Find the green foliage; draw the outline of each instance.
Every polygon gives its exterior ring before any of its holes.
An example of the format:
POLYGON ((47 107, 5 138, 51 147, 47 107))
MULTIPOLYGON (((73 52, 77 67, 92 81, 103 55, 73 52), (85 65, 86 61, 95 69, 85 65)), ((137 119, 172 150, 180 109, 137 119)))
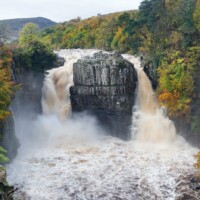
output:
POLYGON ((194 87, 193 74, 194 70, 190 64, 184 54, 183 56, 180 51, 175 51, 169 53, 166 58, 162 59, 161 65, 159 66, 158 71, 159 75, 158 94, 159 94, 158 98, 161 103, 162 104, 166 107, 168 108, 169 114, 171 116, 181 117, 188 121, 190 118, 190 104, 192 96, 194 91, 194 87))
POLYGON ((200 46, 195 46, 190 48, 189 47, 187 54, 188 61, 190 65, 193 69, 194 71, 193 75, 194 87, 194 91, 192 100, 191 105, 192 109, 191 110, 192 117, 191 124, 192 131, 195 133, 200 133, 200 122, 199 124, 200 118, 200 46))
POLYGON ((7 151, 2 147, 0 145, 0 163, 8 163, 9 161, 9 160, 6 156, 7 151))
MULTIPOLYGON (((11 77, 12 73, 11 72, 12 56, 13 56, 11 51, 5 46, 2 46, 0 49, 0 130, 2 130, 2 127, 3 123, 5 120, 10 114, 10 113, 7 109, 11 101, 14 91, 15 88, 13 82, 11 81, 11 77)), ((6 152, 0 145, 0 163, 6 163, 9 161, 7 157, 6 156, 6 152)))
POLYGON ((72 20, 68 22, 59 25, 54 28, 42 31, 41 36, 45 41, 49 43, 55 48, 96 48, 108 50, 116 49, 119 47, 121 51, 126 52, 130 50, 130 38, 128 35, 132 34, 132 23, 136 17, 136 11, 130 11, 132 12, 118 13, 94 17, 85 20, 79 21, 81 20, 72 20), (119 33, 120 28, 121 30, 121 35, 120 40, 118 43, 119 33))
POLYGON ((10 103, 12 97, 13 91, 13 84, 11 80, 11 70, 12 56, 12 52, 8 49, 6 47, 2 47, 0 50, 0 121, 2 121, 10 114, 7 110, 7 108, 10 103))
POLYGON ((37 35, 38 31, 39 30, 37 25, 33 23, 27 23, 27 25, 26 23, 20 32, 19 35, 19 44, 20 46, 25 48, 28 47, 29 47, 29 46, 32 41, 37 39, 37 35))
POLYGON ((199 0, 176 0, 178 1, 170 0, 145 0, 142 1, 138 11, 130 11, 94 17, 84 20, 77 20, 77 19, 58 25, 53 28, 44 30, 41 35, 42 35, 43 40, 48 42, 55 48, 96 48, 108 50, 119 50, 123 52, 142 54, 157 68, 161 59, 166 55, 168 50, 185 50, 189 47, 199 44, 199 34, 198 30, 199 24, 199 7, 200 5, 199 0))
POLYGON ((191 128, 194 133, 200 133, 200 127, 199 123, 200 117, 200 86, 199 88, 200 82, 200 72, 199 74, 200 66, 200 47, 196 46, 191 47, 184 51, 173 51, 169 53, 166 57, 162 59, 161 63, 158 69, 159 77, 159 82, 157 90, 160 103, 167 107, 169 111, 169 115, 186 121, 191 124, 191 128))
POLYGON ((55 54, 54 54, 52 49, 51 49, 49 44, 42 40, 38 35, 38 29, 36 25, 32 23, 27 23, 20 32, 19 42, 19 46, 20 47, 15 50, 15 59, 17 67, 22 67, 26 69, 27 70, 31 70, 41 72, 45 71, 44 70, 44 69, 53 67, 53 64, 56 58, 55 54))

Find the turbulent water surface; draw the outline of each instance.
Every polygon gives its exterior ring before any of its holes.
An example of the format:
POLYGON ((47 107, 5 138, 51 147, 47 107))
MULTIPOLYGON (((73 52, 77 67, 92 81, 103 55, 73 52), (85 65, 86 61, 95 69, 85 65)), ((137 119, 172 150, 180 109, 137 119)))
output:
POLYGON ((173 123, 167 118, 163 114, 162 110, 158 108, 149 81, 140 66, 139 60, 130 55, 124 55, 125 58, 134 63, 137 69, 139 79, 137 101, 133 114, 133 140, 127 142, 122 140, 105 135, 94 118, 83 114, 72 119, 64 120, 62 116, 69 116, 70 106, 68 88, 73 84, 72 73, 72 63, 79 58, 87 55, 91 55, 98 50, 63 50, 58 53, 67 59, 67 63, 63 67, 50 71, 45 80, 43 92, 43 98, 42 102, 45 115, 41 116, 34 120, 24 119, 15 119, 18 126, 18 134, 21 144, 17 157, 11 164, 7 166, 8 178, 9 183, 19 188, 15 194, 15 199, 50 200, 48 199, 62 200, 74 199, 87 200, 109 199, 118 200, 146 200, 163 199, 174 200, 179 194, 178 187, 183 176, 189 174, 193 171, 194 155, 197 151, 190 146, 179 136, 177 136, 173 123))

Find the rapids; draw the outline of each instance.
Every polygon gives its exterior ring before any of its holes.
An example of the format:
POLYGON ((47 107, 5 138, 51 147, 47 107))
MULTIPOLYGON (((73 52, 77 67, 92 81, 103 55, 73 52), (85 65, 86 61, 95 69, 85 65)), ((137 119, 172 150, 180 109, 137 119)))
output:
POLYGON ((186 143, 183 138, 177 135, 172 121, 165 117, 162 111, 157 105, 156 100, 148 79, 140 67, 140 61, 135 57, 128 55, 124 55, 125 58, 134 63, 137 70, 139 79, 137 101, 135 108, 133 110, 133 139, 130 141, 125 141, 105 135, 94 118, 83 114, 72 119, 63 120, 70 112, 70 105, 68 88, 73 84, 72 73, 72 63, 76 60, 84 56, 90 56, 98 50, 62 50, 56 53, 65 58, 67 62, 63 67, 49 71, 44 83, 42 103, 44 114, 33 121, 26 119, 14 119, 18 125, 18 135, 21 145, 17 156, 13 162, 7 166, 8 182, 18 188, 14 195, 14 199, 19 200, 25 199, 38 200, 72 200, 76 199, 81 200, 152 200, 161 199, 174 200, 179 194, 178 187, 182 179, 182 177, 195 171, 193 167, 194 161, 194 155, 197 150, 186 143), (62 80, 59 85, 57 78, 62 80), (66 111, 66 107, 69 108, 63 115, 63 110, 66 111), (143 85, 147 88, 144 91, 143 85), (66 78, 62 79, 62 74, 66 78), (67 74, 70 79, 66 79, 67 74))

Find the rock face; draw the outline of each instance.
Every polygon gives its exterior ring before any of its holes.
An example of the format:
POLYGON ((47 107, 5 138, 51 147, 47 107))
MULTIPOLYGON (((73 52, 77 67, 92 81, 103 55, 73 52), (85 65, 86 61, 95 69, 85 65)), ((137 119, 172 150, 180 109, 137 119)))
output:
MULTIPOLYGON (((11 161, 16 156, 18 147, 20 145, 15 132, 15 123, 19 123, 18 119, 32 119, 42 112, 41 104, 41 100, 43 81, 45 76, 44 72, 38 72, 28 69, 24 66, 16 66, 14 62, 12 67, 13 71, 13 79, 16 83, 20 85, 20 88, 15 95, 10 107, 10 112, 14 115, 10 115, 0 127, 1 131, 0 138, 0 143, 7 151, 7 155, 11 161)), ((55 67, 59 67, 63 65, 65 61, 63 58, 57 56, 56 60, 54 64, 55 67)))
POLYGON ((198 177, 197 179, 197 174, 190 174, 192 175, 187 175, 183 177, 178 177, 181 179, 179 180, 178 181, 178 185, 177 183, 176 191, 179 195, 177 196, 175 200, 199 200, 200 198, 200 180, 198 177))
POLYGON ((13 196, 14 189, 11 185, 10 187, 6 181, 6 172, 3 166, 0 165, 0 187, 1 185, 0 190, 0 199, 5 200, 3 199, 8 200, 13 200, 12 194, 13 196))
POLYGON ((150 60, 149 62, 145 55, 141 54, 140 57, 141 61, 141 65, 142 65, 144 71, 151 82, 152 86, 154 90, 156 89, 158 84, 157 69, 150 60))
POLYGON ((74 64, 73 72, 74 76, 74 86, 70 88, 72 107, 72 111, 82 111, 86 110, 90 113, 96 116, 97 118, 103 126, 112 135, 117 136, 124 139, 128 139, 130 132, 131 119, 132 113, 132 109, 134 102, 135 91, 137 78, 136 76, 136 72, 132 64, 123 59, 121 55, 116 53, 114 54, 106 54, 101 52, 97 52, 93 57, 87 57, 78 61, 78 62, 74 64))
POLYGON ((155 90, 157 87, 158 82, 156 81, 158 81, 157 78, 157 71, 151 64, 149 65, 144 65, 144 72, 146 73, 152 84, 153 89, 155 90))
MULTIPOLYGON (((19 146, 19 141, 15 134, 15 127, 13 115, 9 115, 11 116, 8 116, 4 123, 3 128, 3 133, 1 137, 1 146, 3 146, 7 151, 7 157, 11 160, 13 160, 15 157, 17 153, 17 150, 19 146)), ((11 113, 13 112, 11 111, 10 111, 11 113)))
POLYGON ((64 65, 65 61, 66 60, 62 57, 59 57, 57 54, 56 59, 54 63, 54 67, 59 67, 64 65))

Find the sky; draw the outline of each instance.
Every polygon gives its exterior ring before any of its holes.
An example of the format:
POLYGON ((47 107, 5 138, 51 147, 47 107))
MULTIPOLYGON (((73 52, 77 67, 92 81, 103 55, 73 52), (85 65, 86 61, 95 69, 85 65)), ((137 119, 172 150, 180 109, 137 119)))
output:
POLYGON ((139 5, 142 0, 2 0, 0 7, 1 7, 0 16, 0 20, 5 19, 19 18, 38 17, 45 17, 57 22, 61 22, 76 18, 81 16, 82 19, 97 15, 98 14, 106 14, 119 11, 130 10, 137 9, 139 5))

